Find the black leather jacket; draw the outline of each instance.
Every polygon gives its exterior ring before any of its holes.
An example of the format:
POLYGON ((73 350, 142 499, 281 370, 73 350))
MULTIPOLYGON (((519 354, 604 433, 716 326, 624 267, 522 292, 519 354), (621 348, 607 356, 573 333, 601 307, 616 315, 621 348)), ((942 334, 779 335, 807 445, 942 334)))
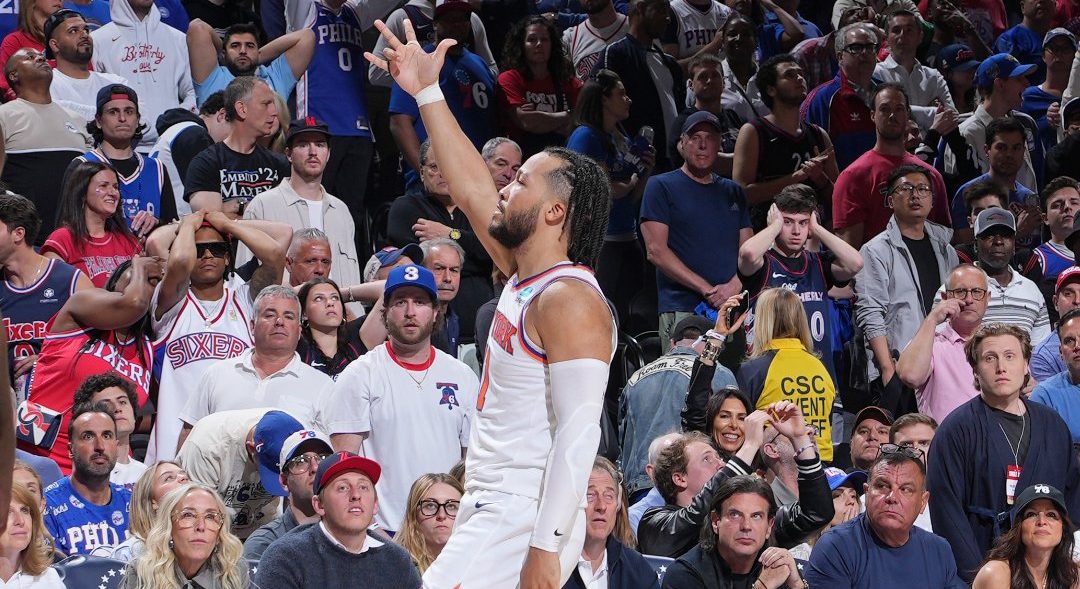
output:
MULTIPOLYGON (((666 505, 648 509, 643 515, 638 528, 639 550, 645 554, 677 558, 688 552, 698 543, 701 530, 718 487, 730 477, 751 473, 750 467, 737 457, 731 457, 725 466, 709 480, 688 506, 666 505)), ((799 469, 798 482, 799 501, 780 508, 775 517, 772 533, 774 545, 784 548, 791 548, 805 541, 806 537, 829 522, 834 514, 831 492, 820 460, 815 457, 807 460, 796 460, 799 469)))

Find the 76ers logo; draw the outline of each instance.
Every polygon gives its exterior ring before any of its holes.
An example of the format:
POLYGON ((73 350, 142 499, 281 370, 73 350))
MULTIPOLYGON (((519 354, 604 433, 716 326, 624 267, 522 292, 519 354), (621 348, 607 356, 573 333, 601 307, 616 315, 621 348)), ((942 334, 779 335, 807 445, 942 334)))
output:
POLYGON ((456 394, 459 387, 456 383, 445 383, 437 382, 436 387, 441 390, 441 398, 439 402, 440 405, 447 405, 448 409, 452 411, 455 406, 460 407, 456 394))

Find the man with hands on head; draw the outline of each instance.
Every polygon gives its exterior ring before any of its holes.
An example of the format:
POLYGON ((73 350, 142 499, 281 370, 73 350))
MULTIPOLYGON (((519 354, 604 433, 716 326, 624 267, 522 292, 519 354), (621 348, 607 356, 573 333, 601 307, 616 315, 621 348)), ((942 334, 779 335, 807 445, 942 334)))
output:
POLYGON ((705 437, 692 435, 661 450, 654 471, 655 482, 668 504, 647 510, 641 520, 638 530, 639 549, 644 553, 676 558, 688 552, 695 544, 720 485, 727 479, 752 472, 751 464, 763 444, 765 424, 770 424, 791 441, 799 470, 798 485, 799 500, 779 510, 772 526, 776 545, 790 547, 802 543, 809 534, 830 521, 834 511, 829 486, 816 450, 816 444, 809 435, 806 423, 798 406, 788 401, 781 401, 747 415, 745 423, 745 440, 742 447, 723 465, 705 437), (713 471, 707 479, 704 475, 710 467, 713 471))

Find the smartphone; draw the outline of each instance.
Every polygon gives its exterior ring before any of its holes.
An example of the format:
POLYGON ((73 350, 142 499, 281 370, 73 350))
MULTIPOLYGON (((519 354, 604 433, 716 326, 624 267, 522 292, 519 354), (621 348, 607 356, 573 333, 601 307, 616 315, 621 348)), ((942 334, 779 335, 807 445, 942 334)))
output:
POLYGON ((748 290, 744 290, 740 295, 741 299, 738 305, 732 308, 728 311, 727 324, 729 327, 735 324, 739 317, 748 311, 749 307, 749 295, 748 290))

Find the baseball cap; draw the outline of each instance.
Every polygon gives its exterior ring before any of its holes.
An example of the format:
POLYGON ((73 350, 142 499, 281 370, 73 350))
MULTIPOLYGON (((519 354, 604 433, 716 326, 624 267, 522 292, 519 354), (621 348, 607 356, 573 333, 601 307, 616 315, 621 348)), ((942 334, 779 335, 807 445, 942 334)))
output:
POLYGON ((671 338, 677 341, 678 335, 687 329, 697 329, 703 335, 709 330, 714 327, 714 323, 703 316, 694 314, 686 317, 677 323, 671 333, 671 338))
POLYGON ((344 451, 332 454, 321 461, 317 470, 313 486, 313 492, 317 495, 335 477, 345 472, 360 472, 369 478, 373 484, 377 484, 381 474, 381 467, 377 462, 350 452, 344 451))
POLYGON ((1071 266, 1059 274, 1055 284, 1055 293, 1059 292, 1063 287, 1072 282, 1080 281, 1080 267, 1075 266, 1071 266))
POLYGON ((296 119, 290 123, 286 137, 286 145, 291 146, 293 139, 298 135, 302 133, 317 133, 321 134, 327 139, 331 139, 331 134, 326 123, 314 117, 309 116, 296 119))
POLYGON ((681 134, 686 135, 697 125, 703 123, 711 124, 717 132, 722 132, 723 128, 717 116, 707 111, 697 111, 689 116, 684 123, 682 129, 681 134))
POLYGON ((1015 222, 1015 218, 1011 211, 996 206, 982 210, 976 218, 974 226, 974 235, 979 236, 991 228, 999 226, 1007 227, 1015 234, 1016 229, 1015 222))
POLYGON ((1077 40, 1074 34, 1066 28, 1060 27, 1049 30, 1044 37, 1043 46, 1044 47, 1057 38, 1064 37, 1070 40, 1074 52, 1077 48, 1077 40))
POLYGON ((285 441, 296 432, 304 431, 308 429, 296 419, 287 413, 277 410, 271 410, 266 413, 255 426, 254 439, 255 450, 261 482, 263 487, 271 494, 284 497, 287 493, 280 483, 279 477, 280 469, 280 458, 285 441))
POLYGON ((138 112, 138 97, 136 92, 131 88, 122 84, 111 84, 101 88, 97 93, 96 104, 96 112, 95 116, 100 116, 105 105, 109 102, 115 100, 129 100, 135 104, 136 112, 138 112))
POLYGON ((400 248, 389 246, 384 248, 370 257, 365 265, 363 275, 363 282, 369 282, 374 281, 378 271, 382 268, 396 263, 403 256, 407 256, 414 264, 421 264, 423 261, 423 250, 416 244, 408 244, 400 248))
POLYGON ((1023 490, 1017 498, 1013 508, 1010 513, 1010 522, 1014 524, 1017 517, 1025 508, 1033 502, 1040 499, 1046 499, 1052 502, 1061 512, 1064 516, 1068 514, 1068 510, 1065 504, 1063 493, 1053 486, 1046 484, 1034 484, 1023 490))
POLYGON ((968 71, 979 66, 980 62, 975 58, 975 53, 965 44, 957 43, 946 46, 939 51, 938 56, 939 69, 943 72, 950 71, 957 71, 959 72, 968 71))
POLYGON ((55 59, 55 56, 49 45, 49 41, 56 28, 65 21, 71 18, 81 18, 86 19, 81 14, 73 10, 61 8, 52 13, 46 20, 43 25, 43 32, 45 43, 45 50, 44 54, 47 59, 55 59))
POLYGON ((863 485, 867 482, 868 476, 865 471, 857 470, 846 472, 841 469, 834 467, 828 467, 825 470, 830 490, 833 491, 849 483, 856 490, 857 494, 861 496, 864 491, 863 485))
POLYGON ((435 5, 434 14, 434 18, 438 18, 443 15, 451 11, 457 10, 466 11, 472 13, 473 9, 469 1, 465 0, 437 0, 435 5))
POLYGON ((857 428, 861 421, 868 419, 874 419, 885 425, 891 426, 893 422, 893 418, 890 412, 877 406, 869 406, 857 412, 853 425, 853 429, 857 428))
POLYGON ((425 267, 414 264, 410 264, 392 269, 387 278, 384 289, 384 302, 388 302, 393 292, 399 288, 409 286, 413 286, 421 288, 431 296, 433 301, 438 300, 438 291, 433 273, 425 267))
POLYGON ((976 72, 976 85, 982 88, 991 87, 995 79, 1004 79, 1028 75, 1036 71, 1036 66, 1031 64, 1022 64, 1012 55, 1005 53, 999 53, 989 57, 980 64, 976 72))
MULTIPOLYGON (((300 453, 301 447, 321 446, 321 449, 327 454, 331 454, 333 450, 331 443, 327 436, 318 430, 310 429, 295 432, 288 437, 282 444, 278 461, 274 470, 280 474, 284 465, 290 460, 300 453)), ((280 496, 285 496, 288 491, 278 485, 282 492, 280 496)))

